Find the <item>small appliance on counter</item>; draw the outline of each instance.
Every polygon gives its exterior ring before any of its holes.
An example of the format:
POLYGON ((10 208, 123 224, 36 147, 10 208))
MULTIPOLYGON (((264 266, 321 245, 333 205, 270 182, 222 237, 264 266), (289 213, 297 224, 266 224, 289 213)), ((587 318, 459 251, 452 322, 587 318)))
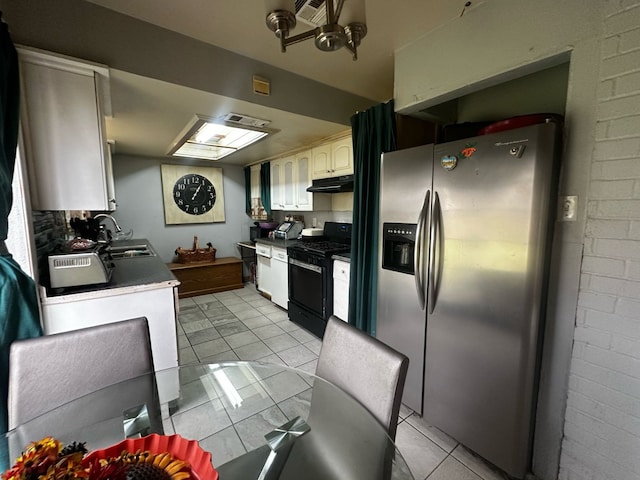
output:
POLYGON ((301 232, 300 237, 301 239, 306 240, 313 240, 320 239, 324 236, 324 232, 323 228, 304 228, 301 232))
POLYGON ((304 227, 304 223, 299 221, 284 221, 275 229, 274 234, 274 238, 277 239, 288 240, 297 239, 304 227))
POLYGON ((105 245, 84 239, 76 239, 48 255, 48 261, 50 285, 53 289, 104 284, 109 283, 112 275, 113 265, 109 257, 109 252, 105 245), (81 244, 77 241, 82 240, 86 244, 81 244))
POLYGON ((279 223, 274 221, 256 221, 253 226, 249 227, 250 229, 250 241, 254 243, 258 239, 263 238, 267 238, 272 231, 277 227, 278 227, 279 223))

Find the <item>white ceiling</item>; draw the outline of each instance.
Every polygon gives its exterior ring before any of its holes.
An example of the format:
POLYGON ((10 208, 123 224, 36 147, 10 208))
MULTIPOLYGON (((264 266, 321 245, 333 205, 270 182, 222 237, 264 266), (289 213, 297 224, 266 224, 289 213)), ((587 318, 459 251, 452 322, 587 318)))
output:
MULTIPOLYGON (((222 163, 245 165, 308 145, 318 140, 348 130, 347 126, 295 114, 174 84, 111 69, 110 82, 113 117, 107 118, 107 135, 110 141, 115 141, 115 155, 125 154, 157 158, 165 156, 173 142, 196 113, 215 111, 234 112, 272 121, 267 128, 275 132, 249 147, 222 159, 222 163)), ((173 156, 177 162, 185 161, 173 156)))
MULTIPOLYGON (((358 61, 353 61, 347 49, 327 53, 316 49, 312 40, 289 46, 286 53, 280 53, 279 42, 266 26, 263 0, 135 0, 86 0, 93 3, 282 69, 378 102, 385 102, 393 97, 393 52, 433 29, 443 27, 461 14, 466 0, 366 0, 366 9, 368 33, 358 51, 358 61)), ((157 157, 165 155, 170 144, 195 113, 202 113, 208 104, 210 110, 221 110, 220 105, 227 105, 227 111, 273 120, 271 126, 280 132, 242 152, 226 157, 223 163, 248 164, 318 140, 349 128, 348 126, 297 115, 119 71, 112 71, 111 88, 114 117, 107 122, 108 136, 115 141, 116 153, 157 157)), ((300 23, 292 35, 307 29, 300 23)), ((473 8, 489 0, 475 0, 473 8)))

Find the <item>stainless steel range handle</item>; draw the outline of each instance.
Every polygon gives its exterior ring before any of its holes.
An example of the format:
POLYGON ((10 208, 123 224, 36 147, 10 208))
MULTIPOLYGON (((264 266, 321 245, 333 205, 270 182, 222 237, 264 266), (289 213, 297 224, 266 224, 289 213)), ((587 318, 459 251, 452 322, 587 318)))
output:
POLYGON ((315 265, 309 264, 305 262, 300 261, 296 259, 289 259, 289 263, 292 265, 297 266, 301 268, 309 270, 319 274, 323 273, 322 272, 322 267, 315 265))
POLYGON ((443 244, 442 215, 438 192, 434 192, 434 202, 432 220, 430 227, 429 269, 429 294, 427 299, 429 307, 429 314, 433 313, 437 301, 437 297, 442 270, 443 244))
POLYGON ((425 228, 429 223, 430 190, 427 190, 421 211, 420 212, 416 229, 416 235, 414 251, 414 275, 416 288, 421 309, 424 309, 426 300, 425 295, 425 291, 424 258, 423 239, 425 236, 425 228))

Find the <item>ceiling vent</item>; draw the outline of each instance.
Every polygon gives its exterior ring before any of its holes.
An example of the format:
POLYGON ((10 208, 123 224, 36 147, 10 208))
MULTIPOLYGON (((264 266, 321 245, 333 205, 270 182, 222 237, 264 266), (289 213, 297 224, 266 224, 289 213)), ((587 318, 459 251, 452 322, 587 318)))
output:
POLYGON ((326 9, 324 4, 324 0, 295 0, 295 4, 296 18, 305 23, 314 26, 320 26, 326 24, 326 9))
POLYGON ((224 117, 224 121, 233 124, 243 125, 244 126, 257 127, 259 128, 264 127, 270 123, 270 121, 266 120, 259 119, 245 115, 233 113, 229 113, 224 117))

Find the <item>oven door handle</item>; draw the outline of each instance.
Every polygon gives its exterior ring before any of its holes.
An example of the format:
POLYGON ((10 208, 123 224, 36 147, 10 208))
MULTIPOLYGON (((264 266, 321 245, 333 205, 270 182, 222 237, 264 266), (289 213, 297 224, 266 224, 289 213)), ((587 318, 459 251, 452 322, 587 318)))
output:
POLYGON ((305 262, 300 261, 296 259, 291 259, 290 257, 289 262, 290 264, 298 267, 312 271, 316 273, 321 274, 322 272, 322 267, 315 265, 309 264, 305 262))

